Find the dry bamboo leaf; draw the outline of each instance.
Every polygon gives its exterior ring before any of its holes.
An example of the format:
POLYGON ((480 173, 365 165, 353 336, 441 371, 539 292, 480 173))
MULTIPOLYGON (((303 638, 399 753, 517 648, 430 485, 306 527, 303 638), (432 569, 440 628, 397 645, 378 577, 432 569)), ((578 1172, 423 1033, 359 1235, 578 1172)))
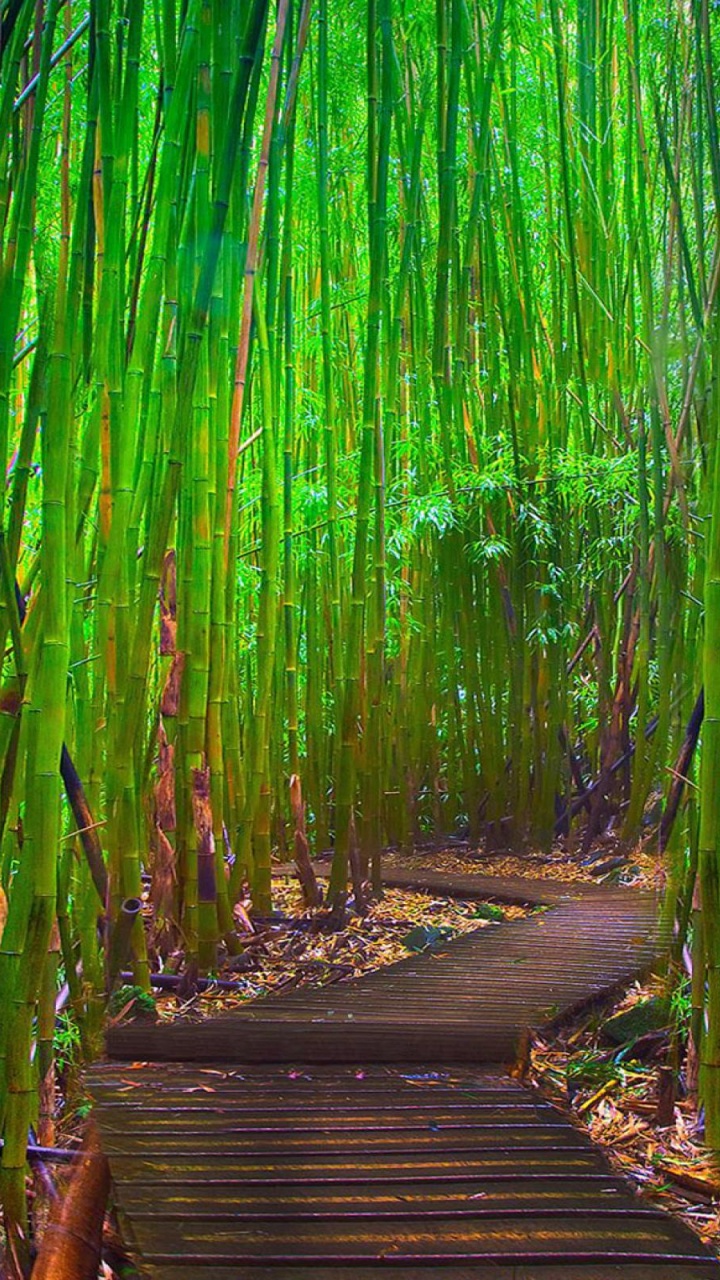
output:
POLYGON ((712 1201, 720 1198, 720 1178, 717 1173, 690 1170, 686 1167, 679 1168, 670 1162, 661 1159, 656 1162, 656 1169, 671 1179, 679 1186, 705 1196, 712 1201))
POLYGON ((160 711, 163 717, 176 717, 178 713, 182 676, 185 660, 184 652, 174 653, 172 663, 162 695, 160 711))
POLYGON ((165 833, 176 830, 174 746, 169 743, 162 722, 158 731, 158 757, 157 782, 155 788, 156 823, 165 833))
POLYGON ((611 1091, 618 1086, 619 1081, 616 1077, 608 1081, 588 1099, 578 1107, 578 1114, 583 1115, 594 1107, 598 1103, 606 1098, 611 1091))
POLYGON ((176 879, 175 851, 163 829, 155 827, 155 855, 153 860, 150 896, 157 919, 166 919, 172 916, 176 879))

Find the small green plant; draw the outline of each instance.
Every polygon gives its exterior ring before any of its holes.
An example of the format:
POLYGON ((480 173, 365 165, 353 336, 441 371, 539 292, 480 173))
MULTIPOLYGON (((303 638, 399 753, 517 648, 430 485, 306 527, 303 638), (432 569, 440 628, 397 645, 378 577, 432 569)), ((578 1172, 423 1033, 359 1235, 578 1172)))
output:
POLYGON ((80 1060, 81 1052, 81 1039, 78 1025, 71 1011, 63 1010, 57 1017, 54 1038, 54 1053, 57 1069, 61 1072, 75 1065, 80 1060))
POLYGON ((154 999, 152 995, 135 986, 124 985, 115 990, 112 994, 108 1003, 108 1013, 110 1017, 117 1017, 122 1014, 127 1017, 156 1018, 156 1008, 154 999))
POLYGON ((688 978, 684 977, 675 986, 670 997, 670 1010, 673 1022, 677 1023, 680 1027, 689 1025, 692 1010, 691 984, 688 978))
POLYGON ((568 1080, 577 1088, 594 1088, 600 1086, 617 1075, 617 1069, 614 1061, 605 1054, 600 1054, 592 1050, 587 1050, 577 1054, 568 1064, 567 1069, 568 1080))
POLYGON ((473 912, 473 917, 479 919, 487 921, 498 922, 504 921, 505 915, 503 909, 499 905, 490 903, 480 903, 473 912))

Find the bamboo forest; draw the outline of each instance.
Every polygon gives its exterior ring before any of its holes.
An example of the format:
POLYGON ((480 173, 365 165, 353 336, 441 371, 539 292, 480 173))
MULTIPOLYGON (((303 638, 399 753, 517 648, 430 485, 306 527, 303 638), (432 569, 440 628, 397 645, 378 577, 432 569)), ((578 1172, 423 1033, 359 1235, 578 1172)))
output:
MULTIPOLYGON (((293 920, 346 965, 329 1005, 359 982, 348 948, 391 917, 425 931, 417 975, 474 942, 450 942, 442 902, 474 897, 431 876, 553 876, 608 916, 605 959, 613 952, 612 911, 651 899, 657 951, 612 979, 621 994, 655 965, 653 1001, 670 1010, 642 1069, 691 1123, 708 1242, 720 1188, 720 790, 720 10, 713 0, 161 0, 1 0, 0 13, 0 463, 6 478, 0 509, 0 1195, 7 1276, 201 1276, 198 1245, 182 1271, 131 1241, 77 1263, 42 1262, 46 1241, 66 1236, 67 1172, 52 1150, 79 1147, 104 1057, 154 1061, 154 1037, 178 1032, 177 1046, 237 1015, 235 1062, 243 1063, 242 989, 261 949, 293 920), (147 1034, 147 1047, 116 1056, 113 1037, 147 1034), (408 915, 413 884, 436 913, 408 915)), ((499 967, 516 931, 563 915, 554 898, 485 889, 483 902, 524 902, 525 918, 482 929, 483 952, 499 967)), ((599 1116, 631 1059, 607 1056, 582 1105, 599 1116)), ((122 1201, 101 1098, 97 1131, 122 1201)), ((264 1007, 293 1009, 295 996, 261 990, 264 1007)), ((420 1062, 385 1045, 376 1061, 420 1062)), ((294 981, 289 944, 275 982, 294 981)), ((566 1008, 551 990, 543 1015, 566 1008)), ((508 961, 500 992, 519 982, 508 961)))

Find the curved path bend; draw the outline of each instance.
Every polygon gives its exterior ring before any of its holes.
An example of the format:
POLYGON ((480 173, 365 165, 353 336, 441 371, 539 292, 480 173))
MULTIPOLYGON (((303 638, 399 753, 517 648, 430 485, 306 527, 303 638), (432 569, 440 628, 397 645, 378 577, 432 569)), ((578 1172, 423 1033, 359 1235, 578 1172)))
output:
POLYGON ((388 872, 386 882, 472 898, 547 906, 546 912, 478 931, 447 944, 441 952, 406 960, 344 985, 268 997, 246 1009, 201 1023, 113 1027, 106 1038, 110 1061, 93 1068, 88 1078, 127 1243, 148 1280, 377 1280, 387 1272, 406 1280, 720 1280, 720 1264, 682 1224, 639 1200, 586 1138, 556 1109, 507 1076, 501 1065, 515 1057, 519 1035, 529 1027, 567 1016, 649 969, 660 948, 654 896, 627 890, 539 880, 410 871, 388 872))

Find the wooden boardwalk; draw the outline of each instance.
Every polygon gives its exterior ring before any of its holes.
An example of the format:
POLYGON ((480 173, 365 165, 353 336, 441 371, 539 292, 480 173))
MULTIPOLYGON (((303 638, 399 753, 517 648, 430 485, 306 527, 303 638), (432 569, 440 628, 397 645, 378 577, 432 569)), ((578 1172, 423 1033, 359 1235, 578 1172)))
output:
POLYGON ((655 900, 652 895, 590 886, 570 887, 551 882, 475 876, 450 876, 400 872, 388 877, 388 884, 411 883, 465 897, 546 904, 547 912, 466 935, 430 955, 416 956, 345 984, 278 994, 202 1024, 177 1022, 170 1025, 133 1024, 112 1028, 106 1043, 113 1058, 210 1062, 283 1063, 290 1057, 305 1062, 345 1063, 360 1062, 477 1063, 510 1061, 514 1056, 518 1034, 524 1029, 573 1012, 612 987, 621 986, 650 964, 657 951, 655 900))
POLYGON ((474 933, 447 945, 441 954, 413 958, 346 985, 268 998, 247 1010, 200 1024, 113 1028, 107 1040, 111 1058, 88 1075, 126 1239, 144 1274, 151 1280, 374 1280, 389 1270, 401 1280, 614 1280, 720 1280, 720 1266, 688 1229, 639 1200, 586 1138, 555 1108, 488 1064, 510 1060, 523 1027, 566 1014, 647 969, 658 949, 653 898, 628 891, 530 881, 398 872, 387 880, 485 898, 548 904, 548 912, 474 933))

